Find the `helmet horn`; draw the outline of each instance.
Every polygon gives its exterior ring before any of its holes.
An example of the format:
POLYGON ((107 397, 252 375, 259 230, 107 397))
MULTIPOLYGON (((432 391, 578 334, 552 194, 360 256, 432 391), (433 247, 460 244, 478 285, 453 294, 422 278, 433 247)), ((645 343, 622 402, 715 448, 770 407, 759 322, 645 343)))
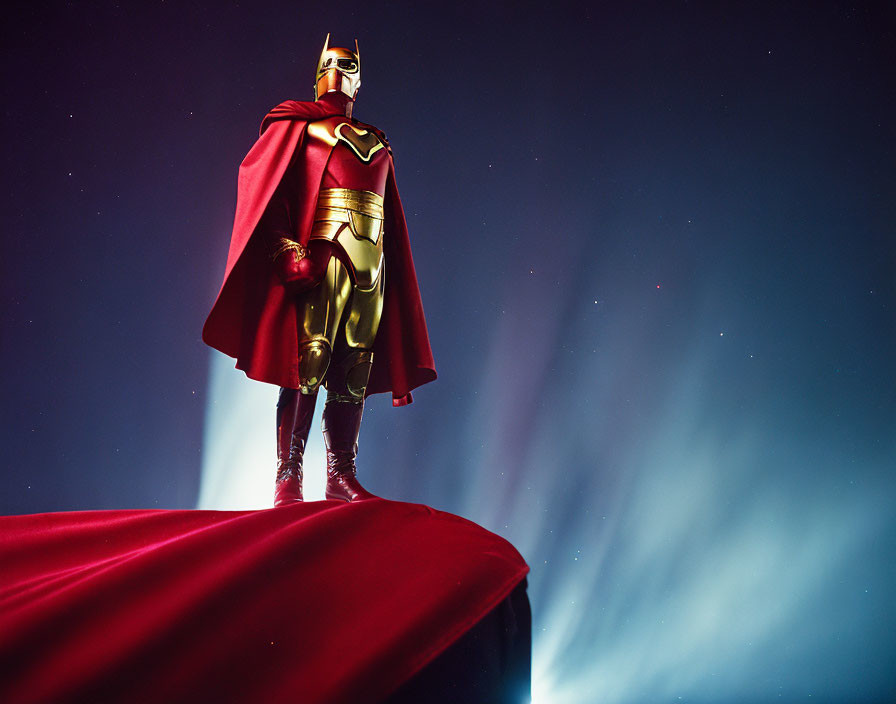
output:
POLYGON ((330 34, 329 31, 325 39, 324 45, 319 58, 317 69, 315 76, 315 82, 313 91, 314 97, 315 102, 318 98, 317 91, 317 79, 320 73, 322 66, 325 54, 328 48, 330 34))
POLYGON ((322 50, 320 56, 317 69, 319 73, 322 66, 325 54, 328 48, 330 33, 328 33, 325 39, 324 45, 322 50))

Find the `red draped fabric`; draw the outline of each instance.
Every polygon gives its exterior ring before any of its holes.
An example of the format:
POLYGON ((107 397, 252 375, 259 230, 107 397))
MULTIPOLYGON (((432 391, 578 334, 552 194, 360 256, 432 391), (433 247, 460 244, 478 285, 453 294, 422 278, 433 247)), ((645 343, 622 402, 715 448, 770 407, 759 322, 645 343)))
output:
POLYGON ((125 510, 58 513, 0 518, 0 701, 8 703, 49 702, 375 702, 383 699, 465 633, 521 583, 529 568, 515 549, 503 539, 462 518, 423 506, 378 499, 359 503, 314 502, 260 511, 125 510))

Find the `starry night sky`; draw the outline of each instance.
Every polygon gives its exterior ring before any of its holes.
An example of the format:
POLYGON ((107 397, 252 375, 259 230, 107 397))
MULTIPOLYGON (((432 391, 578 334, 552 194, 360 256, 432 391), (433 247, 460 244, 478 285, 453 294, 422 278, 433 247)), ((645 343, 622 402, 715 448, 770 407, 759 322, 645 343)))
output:
MULTIPOLYGON (((206 424, 214 357, 199 335, 221 280, 236 196, 236 170, 268 109, 285 99, 310 99, 314 68, 326 32, 337 46, 360 42, 364 78, 354 115, 385 130, 392 143, 439 379, 416 392, 414 405, 394 410, 384 395, 369 399, 358 462, 368 488, 389 498, 421 502, 468 517, 511 540, 531 564, 530 591, 535 617, 534 702, 753 701, 880 701, 896 696, 896 521, 892 508, 896 495, 896 84, 896 12, 892 3, 672 3, 511 4, 335 3, 61 3, 19 7, 4 25, 2 251, 0 258, 3 464, 0 509, 5 514, 108 508, 190 508, 198 504, 203 463, 216 434, 206 424)), ((274 468, 261 462, 251 470, 272 486, 274 468)), ((273 407, 257 418, 273 440, 273 407)))

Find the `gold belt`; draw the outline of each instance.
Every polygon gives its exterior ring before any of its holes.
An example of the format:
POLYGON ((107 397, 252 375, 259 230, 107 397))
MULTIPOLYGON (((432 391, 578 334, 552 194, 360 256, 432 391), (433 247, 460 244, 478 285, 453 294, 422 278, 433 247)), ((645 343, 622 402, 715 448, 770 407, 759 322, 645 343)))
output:
POLYGON ((320 191, 317 204, 317 209, 334 210, 352 210, 377 219, 383 219, 383 196, 369 191, 340 188, 329 188, 320 191))
POLYGON ((373 192, 338 188, 320 190, 310 239, 326 239, 341 247, 346 255, 354 284, 367 291, 382 282, 381 271, 384 259, 383 250, 383 197, 373 192))

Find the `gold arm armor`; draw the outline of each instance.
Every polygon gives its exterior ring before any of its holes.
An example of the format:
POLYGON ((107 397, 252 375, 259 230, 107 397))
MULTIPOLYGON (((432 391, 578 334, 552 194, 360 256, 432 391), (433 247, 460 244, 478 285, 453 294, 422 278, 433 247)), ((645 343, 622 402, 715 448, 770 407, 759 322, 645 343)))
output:
POLYGON ((306 248, 298 242, 284 237, 281 237, 278 241, 271 259, 275 260, 281 255, 289 251, 293 251, 297 254, 297 259, 300 260, 306 257, 308 253, 306 248))

